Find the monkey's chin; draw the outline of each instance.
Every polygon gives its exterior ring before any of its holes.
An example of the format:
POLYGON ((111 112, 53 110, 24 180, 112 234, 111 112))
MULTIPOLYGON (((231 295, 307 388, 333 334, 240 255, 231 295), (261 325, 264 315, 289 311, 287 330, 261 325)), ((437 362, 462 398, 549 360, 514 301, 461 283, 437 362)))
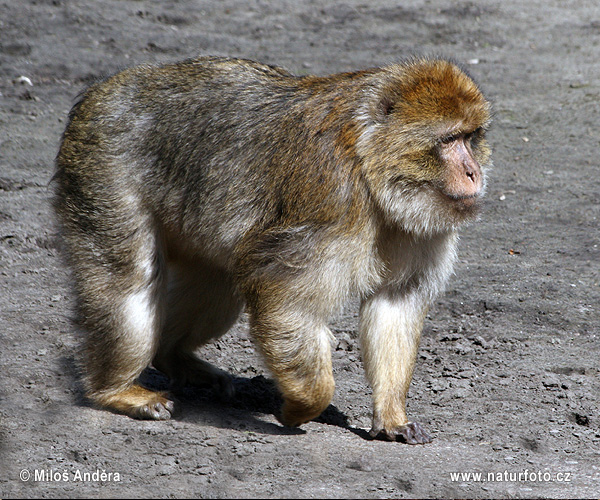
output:
POLYGON ((441 189, 429 186, 409 193, 403 192, 398 193, 397 189, 380 190, 378 200, 390 223, 397 225, 405 231, 422 236, 433 236, 437 234, 450 232, 458 230, 461 226, 475 219, 480 211, 481 201, 481 196, 467 197, 450 196, 441 189))
POLYGON ((465 196, 461 196, 451 195, 441 191, 437 199, 442 202, 442 213, 445 213, 449 226, 456 230, 462 226, 476 220, 480 213, 483 203, 483 199, 481 195, 465 196))

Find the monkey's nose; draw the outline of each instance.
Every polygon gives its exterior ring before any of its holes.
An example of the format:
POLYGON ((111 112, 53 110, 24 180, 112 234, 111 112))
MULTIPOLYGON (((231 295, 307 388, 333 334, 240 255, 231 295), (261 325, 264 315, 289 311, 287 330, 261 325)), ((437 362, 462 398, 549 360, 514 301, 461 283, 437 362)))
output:
POLYGON ((470 162, 463 165, 464 171, 466 177, 462 184, 462 189, 465 193, 463 194, 470 196, 477 196, 481 190, 483 185, 481 172, 478 163, 470 162))

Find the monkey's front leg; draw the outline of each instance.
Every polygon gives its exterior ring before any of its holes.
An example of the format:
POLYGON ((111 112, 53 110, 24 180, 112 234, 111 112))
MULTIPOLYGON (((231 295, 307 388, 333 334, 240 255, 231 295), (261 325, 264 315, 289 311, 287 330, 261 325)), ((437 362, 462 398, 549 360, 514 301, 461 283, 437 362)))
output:
POLYGON ((401 441, 411 444, 424 444, 430 442, 431 438, 418 423, 408 421, 405 405, 416 359, 423 321, 427 311, 427 302, 416 293, 403 294, 396 290, 385 289, 365 300, 361 306, 360 323, 359 329, 366 375, 372 387, 374 403, 373 426, 370 432, 371 436, 401 441))
POLYGON ((320 321, 311 319, 310 315, 297 310, 292 306, 288 308, 280 306, 274 309, 257 311, 251 311, 251 327, 252 335, 259 345, 269 367, 276 379, 279 388, 284 398, 284 402, 279 419, 285 425, 295 427, 318 417, 328 406, 332 398, 335 386, 333 377, 330 351, 331 333, 320 321))

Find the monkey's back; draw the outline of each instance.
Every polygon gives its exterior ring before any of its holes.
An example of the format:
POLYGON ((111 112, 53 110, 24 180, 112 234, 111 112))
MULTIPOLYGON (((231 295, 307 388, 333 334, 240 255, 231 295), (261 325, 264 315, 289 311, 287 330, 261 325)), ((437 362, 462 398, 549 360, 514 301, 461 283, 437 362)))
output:
POLYGON ((57 159, 58 195, 56 205, 64 220, 118 232, 120 221, 129 219, 141 210, 149 210, 160 223, 165 234, 183 239, 208 255, 220 256, 230 253, 254 231, 262 231, 270 227, 286 230, 307 226, 324 228, 347 218, 353 226, 364 209, 363 193, 355 184, 358 160, 353 152, 352 103, 346 98, 342 107, 336 104, 354 80, 293 76, 281 69, 245 60, 207 57, 163 66, 139 66, 126 70, 90 87, 73 108, 57 159))

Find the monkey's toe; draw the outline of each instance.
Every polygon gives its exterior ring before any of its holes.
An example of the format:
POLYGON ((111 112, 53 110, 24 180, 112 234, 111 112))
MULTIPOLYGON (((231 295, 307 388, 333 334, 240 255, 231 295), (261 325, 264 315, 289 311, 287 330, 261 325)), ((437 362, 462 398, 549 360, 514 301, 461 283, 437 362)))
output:
POLYGON ((232 376, 226 372, 197 357, 194 353, 178 353, 172 353, 170 357, 159 359, 155 359, 154 362, 155 367, 167 374, 171 381, 170 390, 176 393, 182 391, 187 384, 202 388, 211 388, 218 396, 223 401, 229 401, 235 396, 235 392, 232 376))
POLYGON ((371 437, 375 439, 382 439, 392 441, 397 441, 413 445, 430 443, 432 440, 431 436, 425 431, 422 425, 417 422, 410 422, 404 425, 395 427, 391 429, 379 429, 373 428, 370 432, 371 437))

